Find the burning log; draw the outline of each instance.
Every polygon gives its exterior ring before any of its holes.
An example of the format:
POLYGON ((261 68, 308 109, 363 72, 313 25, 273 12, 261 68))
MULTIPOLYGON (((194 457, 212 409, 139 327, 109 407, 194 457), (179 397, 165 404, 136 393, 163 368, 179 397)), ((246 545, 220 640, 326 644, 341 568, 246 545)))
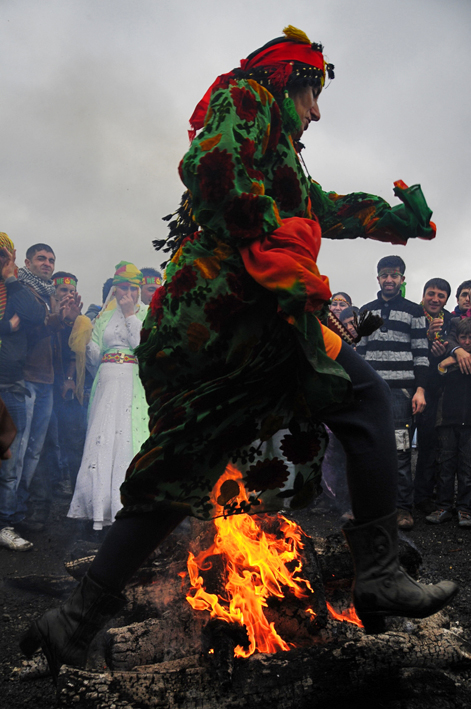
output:
POLYGON ((70 559, 64 562, 65 569, 72 577, 78 581, 80 581, 87 571, 99 548, 94 543, 81 540, 74 543, 70 551, 70 559))
MULTIPOLYGON (((255 652, 267 652, 288 651, 293 647, 312 644, 312 635, 326 624, 327 614, 323 586, 319 573, 315 550, 309 539, 297 524, 279 515, 265 515, 261 517, 245 515, 235 515, 229 518, 217 517, 214 521, 216 535, 197 555, 190 551, 188 566, 191 587, 186 599, 195 610, 208 612, 210 617, 245 626, 249 640, 249 647, 236 646, 234 653, 239 657, 248 657, 255 652)), ((214 490, 214 500, 218 501, 220 490, 230 481, 240 479, 241 472, 229 465, 214 490)), ((234 489, 241 490, 237 484, 234 489)))
MULTIPOLYGON (((62 707, 77 703, 85 709, 148 707, 187 709, 251 708, 268 704, 285 709, 297 709, 349 701, 356 692, 366 701, 374 686, 374 696, 379 686, 402 700, 419 687, 426 707, 430 699, 455 688, 454 682, 441 669, 471 666, 471 647, 445 627, 444 615, 438 614, 422 622, 391 620, 391 631, 379 636, 365 636, 350 603, 350 589, 353 573, 351 559, 341 534, 313 541, 293 521, 280 516, 249 517, 241 515, 208 523, 193 520, 165 542, 126 588, 129 603, 112 628, 99 633, 91 649, 87 671, 64 667, 59 676, 58 692, 62 707), (433 678, 429 677, 427 668, 433 668, 433 678)), ((418 552, 404 543, 401 559, 411 573, 416 574, 420 560, 418 552)), ((74 571, 85 568, 90 553, 84 549, 80 559, 74 559, 74 571)))
MULTIPOLYGON (((250 708, 269 705, 291 709, 310 707, 352 699, 352 695, 360 693, 365 700, 371 691, 376 700, 379 687, 384 696, 406 698, 420 691, 425 708, 438 690, 449 694, 455 691, 454 681, 436 668, 471 667, 471 648, 454 633, 442 628, 443 616, 438 615, 419 623, 397 622, 398 630, 378 636, 365 636, 352 625, 340 628, 347 634, 328 645, 320 645, 287 653, 253 655, 248 659, 238 658, 234 660, 230 682, 226 680, 223 685, 216 681, 211 656, 192 655, 176 660, 140 667, 139 671, 96 673, 64 668, 59 677, 59 698, 64 707, 78 701, 84 709, 115 705, 121 708, 128 706, 192 709, 199 707, 222 709, 226 707, 250 708), (435 668, 432 673, 426 668, 435 668)), ((327 629, 329 634, 335 635, 334 629, 327 629)), ((328 626, 335 623, 330 619, 328 626)))
MULTIPOLYGON (((365 702, 377 700, 378 687, 402 701, 419 693, 424 707, 436 698, 457 691, 453 679, 442 669, 471 667, 471 649, 458 635, 446 629, 443 615, 439 614, 422 622, 392 620, 392 631, 380 636, 365 636, 361 629, 351 623, 339 622, 329 614, 313 635, 306 633, 312 645, 270 654, 254 654, 247 658, 234 656, 234 648, 247 646, 243 627, 217 619, 208 620, 209 612, 195 612, 186 601, 190 588, 189 574, 185 574, 187 549, 190 545, 195 556, 199 555, 198 544, 209 549, 214 536, 213 525, 192 521, 191 536, 181 535, 167 543, 148 565, 146 578, 135 579, 127 591, 130 601, 116 627, 100 634, 90 656, 91 669, 83 670, 64 667, 59 677, 58 696, 62 707, 78 704, 85 709, 95 709, 115 706, 121 709, 141 708, 184 709, 203 707, 207 709, 245 708, 270 705, 291 709, 349 702, 357 695, 365 702)), ((303 575, 313 587, 323 579, 316 562, 339 568, 344 564, 344 544, 316 540, 316 550, 309 539, 303 537, 303 575)), ((349 606, 349 579, 339 579, 328 592, 328 601, 341 613, 349 606)), ((215 564, 209 577, 213 592, 227 573, 215 564)), ((269 532, 281 524, 264 518, 264 531, 269 532)), ((265 609, 268 619, 273 611, 269 603, 265 609)), ((279 616, 283 608, 282 602, 275 611, 279 616)))
POLYGON ((68 573, 75 579, 79 581, 83 578, 89 567, 95 557, 95 553, 91 555, 85 556, 65 562, 64 565, 68 573))

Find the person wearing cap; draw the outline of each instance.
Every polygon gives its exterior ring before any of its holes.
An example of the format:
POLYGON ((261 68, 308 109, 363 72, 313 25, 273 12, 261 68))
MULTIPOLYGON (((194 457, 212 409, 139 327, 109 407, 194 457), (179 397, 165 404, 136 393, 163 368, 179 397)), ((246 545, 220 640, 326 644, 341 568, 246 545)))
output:
POLYGON ((344 196, 326 192, 305 173, 300 157, 302 132, 320 119, 319 98, 327 76, 333 78, 333 67, 325 61, 320 44, 313 44, 302 31, 290 26, 278 37, 242 61, 240 67, 215 79, 191 117, 191 146, 180 165, 180 175, 187 189, 163 247, 171 253, 164 284, 155 294, 146 317, 137 354, 149 404, 149 436, 129 466, 121 491, 123 506, 80 586, 66 603, 33 624, 21 642, 22 650, 29 655, 42 644, 54 675, 62 663, 84 665, 88 643, 101 625, 126 602, 121 590, 150 552, 189 514, 208 520, 216 514, 258 513, 310 504, 317 487, 326 435, 318 421, 324 420, 347 450, 354 520, 345 531, 357 568, 353 601, 368 633, 383 629, 385 615, 427 616, 447 604, 458 588, 451 581, 432 586, 419 585, 400 569, 397 559, 395 440, 387 386, 353 350, 323 324, 331 297, 328 280, 315 265, 322 234, 333 239, 364 236, 402 243, 415 236, 432 237, 435 232, 420 188, 397 183, 395 189, 403 204, 391 208, 383 199, 362 193, 344 196), (300 465, 294 486, 283 458, 269 456, 270 438, 284 430, 280 445, 286 462, 300 465), (216 500, 210 496, 231 459, 241 472, 240 478, 224 481, 216 500), (251 446, 257 439, 268 445, 251 446), (246 501, 238 495, 245 487, 246 501))
POLYGON ((392 398, 392 407, 396 436, 398 469, 399 473, 397 491, 397 522, 400 529, 409 530, 413 527, 414 486, 412 476, 411 447, 415 426, 414 416, 423 412, 426 405, 425 392, 429 371, 427 325, 422 306, 406 299, 403 293, 405 278, 405 263, 400 256, 386 256, 377 263, 377 278, 380 288, 377 299, 362 306, 361 311, 367 310, 382 317, 383 325, 369 336, 362 338, 356 350, 376 371, 389 386, 392 398))
MULTIPOLYGON (((68 516, 72 518, 92 521, 96 536, 104 528, 111 525, 120 506, 119 488, 123 481, 128 463, 137 452, 147 435, 148 427, 147 406, 143 387, 139 378, 137 360, 133 350, 139 343, 139 337, 146 309, 140 300, 140 289, 142 282, 142 273, 131 263, 123 261, 117 265, 111 290, 100 314, 94 324, 92 336, 86 348, 87 367, 95 376, 90 399, 87 434, 82 459, 68 516)), ((90 320, 83 315, 82 322, 74 325, 73 338, 77 326, 81 324, 91 329, 90 320)))
POLYGON ((23 287, 17 279, 18 270, 15 261, 16 254, 14 244, 7 234, 0 232, 0 394, 17 430, 17 434, 10 447, 10 457, 2 462, 0 469, 0 545, 14 551, 26 551, 32 548, 33 544, 22 537, 23 532, 19 527, 25 515, 19 511, 18 487, 22 470, 20 454, 21 441, 26 425, 26 399, 28 394, 24 379, 24 370, 27 357, 28 335, 35 328, 42 325, 45 317, 43 308, 37 301, 29 289, 23 287))

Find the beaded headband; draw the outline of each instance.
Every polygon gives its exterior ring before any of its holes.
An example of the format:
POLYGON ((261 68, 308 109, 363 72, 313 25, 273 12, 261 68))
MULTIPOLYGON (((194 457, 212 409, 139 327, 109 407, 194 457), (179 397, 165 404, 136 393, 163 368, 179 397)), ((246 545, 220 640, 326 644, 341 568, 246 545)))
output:
POLYGON ((55 278, 54 277, 53 282, 56 287, 63 284, 66 285, 73 285, 75 288, 77 285, 77 281, 70 277, 58 277, 60 278, 55 278))

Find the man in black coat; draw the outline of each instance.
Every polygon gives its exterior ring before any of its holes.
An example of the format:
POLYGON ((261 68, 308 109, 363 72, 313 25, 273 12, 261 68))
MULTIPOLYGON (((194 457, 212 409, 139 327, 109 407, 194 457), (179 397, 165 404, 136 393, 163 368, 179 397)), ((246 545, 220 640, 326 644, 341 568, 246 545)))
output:
MULTIPOLYGON (((414 484, 414 498, 415 508, 428 514, 435 508, 432 498, 437 476, 436 449, 436 435, 435 426, 437 413, 438 393, 433 387, 427 385, 425 393, 427 405, 424 411, 416 415, 418 455, 414 484)), ((452 314, 444 308, 451 294, 450 284, 442 278, 433 278, 426 282, 423 291, 422 305, 428 326, 427 331, 427 337, 429 345, 429 352, 430 372, 436 370, 438 364, 445 355, 447 350, 449 332, 452 314)))
POLYGON ((21 537, 14 527, 20 521, 17 517, 17 490, 22 470, 19 453, 22 436, 26 423, 26 408, 25 397, 28 393, 23 379, 28 345, 27 340, 28 332, 44 322, 45 314, 43 307, 38 303, 29 289, 22 286, 16 277, 15 253, 13 244, 6 234, 0 233, 0 394, 17 429, 17 435, 11 446, 11 457, 3 462, 0 468, 0 545, 15 551, 25 551, 31 548, 32 544, 21 537))

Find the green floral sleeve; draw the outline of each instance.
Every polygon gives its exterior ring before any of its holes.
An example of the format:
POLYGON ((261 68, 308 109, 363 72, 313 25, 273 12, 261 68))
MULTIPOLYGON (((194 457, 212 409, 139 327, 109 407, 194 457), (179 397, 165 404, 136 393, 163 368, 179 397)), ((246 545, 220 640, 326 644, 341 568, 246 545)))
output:
POLYGON ((257 83, 249 80, 230 83, 227 87, 216 91, 211 100, 204 129, 193 141, 180 166, 181 177, 191 194, 194 214, 197 224, 214 233, 217 238, 237 244, 274 231, 281 223, 276 203, 265 192, 263 166, 271 160, 281 135, 281 120, 279 108, 271 95, 257 83))
POLYGON ((394 193, 403 203, 392 208, 383 198, 365 193, 354 193, 346 195, 339 195, 333 192, 325 193, 318 184, 312 181, 311 186, 311 196, 313 211, 319 218, 324 238, 340 239, 367 238, 398 244, 405 244, 409 238, 433 239, 435 235, 435 226, 429 221, 432 215, 419 185, 408 187, 402 182, 395 183, 394 193))

